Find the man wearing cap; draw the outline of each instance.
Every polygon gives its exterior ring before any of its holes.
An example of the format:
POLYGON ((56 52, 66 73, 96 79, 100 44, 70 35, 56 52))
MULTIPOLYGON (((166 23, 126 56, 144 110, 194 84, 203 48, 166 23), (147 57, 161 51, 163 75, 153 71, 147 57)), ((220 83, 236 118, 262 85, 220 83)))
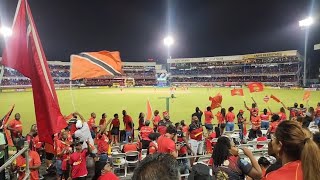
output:
POLYGON ((167 127, 170 125, 172 125, 172 122, 170 121, 170 117, 168 112, 166 111, 164 112, 163 113, 163 119, 158 123, 158 127, 157 131, 162 135, 164 135, 166 132, 167 127))
MULTIPOLYGON (((77 112, 76 111, 75 115, 79 116, 81 120, 77 120, 76 125, 77 130, 75 131, 74 135, 77 139, 78 137, 80 141, 84 142, 88 140, 89 140, 89 143, 93 148, 94 142, 92 138, 90 130, 88 125, 86 121, 85 123, 85 120, 82 115, 81 115, 77 112)), ((83 143, 82 146, 83 149, 89 148, 87 146, 87 143, 83 143)), ((96 149, 92 149, 93 153, 96 153, 96 149)))

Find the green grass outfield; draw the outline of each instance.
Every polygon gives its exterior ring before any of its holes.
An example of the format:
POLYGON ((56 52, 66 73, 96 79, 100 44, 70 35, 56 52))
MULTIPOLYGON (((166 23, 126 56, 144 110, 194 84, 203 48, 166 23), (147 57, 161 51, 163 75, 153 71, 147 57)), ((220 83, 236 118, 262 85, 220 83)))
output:
MULTIPOLYGON (((85 118, 89 118, 91 111, 97 114, 97 124, 103 112, 107 113, 108 118, 113 117, 113 113, 117 113, 121 116, 121 110, 124 109, 131 115, 137 125, 139 112, 146 112, 146 102, 149 98, 153 110, 157 109, 161 112, 166 110, 165 98, 170 96, 169 88, 127 88, 122 91, 115 88, 100 88, 96 89, 72 89, 76 111, 80 112, 85 118)), ((178 88, 175 92, 176 98, 170 100, 170 115, 173 122, 179 121, 183 119, 189 123, 193 112, 197 105, 203 110, 210 104, 208 97, 213 96, 220 92, 223 96, 222 107, 227 108, 231 106, 235 107, 235 113, 244 108, 243 103, 243 98, 238 96, 231 96, 230 93, 231 88, 189 88, 189 90, 182 90, 178 88)), ((13 113, 21 113, 21 118, 23 125, 23 134, 27 133, 31 125, 35 123, 35 117, 32 92, 4 92, 0 94, 0 105, 1 103, 0 113, 1 117, 9 110, 12 104, 17 105, 13 113)), ((303 90, 273 89, 265 89, 265 92, 255 93, 253 95, 261 111, 269 105, 274 112, 278 112, 282 104, 274 102, 271 98, 267 105, 263 100, 263 96, 272 94, 278 97, 288 106, 292 106, 294 102, 303 103, 302 99, 303 95, 303 90)), ((60 106, 64 115, 66 115, 74 111, 70 90, 57 90, 60 106)), ((311 98, 309 102, 310 106, 316 106, 320 96, 320 91, 315 91, 311 93, 311 98)), ((250 107, 252 102, 247 88, 244 88, 246 102, 250 107)), ((220 109, 216 109, 212 111, 215 113, 220 109)), ((248 117, 248 111, 244 115, 248 117)), ((215 118, 214 123, 217 123, 215 118)), ((14 118, 12 114, 11 119, 14 118)))

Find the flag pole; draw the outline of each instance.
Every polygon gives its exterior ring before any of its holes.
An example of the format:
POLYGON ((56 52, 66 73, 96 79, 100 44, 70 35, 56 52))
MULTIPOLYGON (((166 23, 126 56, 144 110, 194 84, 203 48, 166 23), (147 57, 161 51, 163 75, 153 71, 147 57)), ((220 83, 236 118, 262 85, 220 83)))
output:
POLYGON ((70 61, 71 59, 70 63, 70 71, 69 69, 70 73, 69 84, 69 88, 71 99, 71 101, 74 111, 76 111, 75 103, 74 102, 74 98, 72 90, 72 78, 71 80, 72 74, 71 66, 72 62, 71 62, 72 60, 73 61, 71 57, 70 56, 70 61))

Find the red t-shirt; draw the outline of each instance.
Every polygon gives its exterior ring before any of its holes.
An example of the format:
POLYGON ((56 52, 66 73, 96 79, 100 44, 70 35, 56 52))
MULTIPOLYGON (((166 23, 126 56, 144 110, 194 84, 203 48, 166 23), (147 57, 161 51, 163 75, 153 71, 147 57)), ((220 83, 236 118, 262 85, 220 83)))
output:
POLYGON ((166 135, 161 135, 158 139, 158 153, 170 153, 176 151, 176 147, 175 142, 171 139, 165 136, 166 135))
POLYGON ((100 119, 99 123, 100 127, 101 125, 105 125, 106 121, 106 120, 107 119, 103 118, 101 119, 100 119))
POLYGON ((233 112, 229 112, 226 114, 226 118, 227 122, 229 122, 233 123, 235 119, 235 114, 233 112))
POLYGON ((253 115, 251 118, 252 128, 255 129, 259 129, 261 125, 261 120, 259 116, 254 117, 253 115))
POLYGON ((153 154, 157 152, 158 146, 158 144, 157 143, 152 141, 151 143, 150 141, 148 152, 149 150, 149 154, 153 154))
POLYGON ((270 133, 275 133, 276 129, 279 124, 279 121, 275 121, 271 123, 270 126, 270 133))
POLYGON ((90 130, 92 130, 92 129, 95 124, 95 118, 93 118, 91 117, 88 121, 87 123, 89 127, 90 130))
POLYGON ((104 134, 100 135, 102 134, 99 134, 96 141, 97 145, 98 154, 107 153, 109 148, 109 145, 107 136, 104 134))
POLYGON ((261 115, 260 113, 260 117, 262 121, 269 121, 270 117, 270 113, 268 111, 267 114, 262 113, 261 115))
MULTIPOLYGON (((299 160, 291 162, 290 162, 286 164, 280 168, 267 174, 266 176, 266 180, 273 180, 277 179, 282 180, 282 179, 291 180, 303 180, 303 175, 301 161, 299 160)), ((317 176, 316 174, 313 176, 317 176)))
POLYGON ((142 128, 141 126, 140 133, 142 140, 145 140, 150 141, 149 137, 148 137, 152 132, 153 134, 153 129, 151 127, 147 126, 143 126, 142 128))
POLYGON ((189 127, 190 126, 186 125, 182 127, 182 131, 183 133, 187 133, 189 128, 189 127))
POLYGON ((208 124, 212 124, 212 121, 214 117, 211 111, 205 111, 204 113, 205 119, 205 123, 208 124))
POLYGON ((129 144, 125 144, 123 147, 123 151, 124 153, 134 151, 138 151, 138 145, 135 143, 128 143, 129 144))
POLYGON ((215 116, 217 117, 219 125, 220 124, 225 123, 225 117, 223 116, 221 112, 217 112, 217 114, 215 116))
MULTIPOLYGON (((39 154, 35 151, 29 151, 29 166, 37 166, 41 165, 41 162, 39 154)), ((22 167, 26 167, 26 159, 22 156, 21 155, 17 157, 16 162, 16 166, 20 168, 22 167)), ((30 170, 30 180, 39 180, 39 178, 38 169, 34 170, 30 170)), ((23 179, 25 175, 25 170, 24 172, 18 171, 19 176, 18 180, 22 180, 23 179)))
POLYGON ((123 118, 124 124, 125 126, 125 130, 128 131, 132 131, 132 129, 129 125, 130 121, 132 126, 133 124, 132 125, 132 120, 131 116, 127 115, 126 114, 123 118))
POLYGON ((156 128, 158 123, 161 121, 161 117, 158 115, 156 116, 154 116, 153 121, 153 127, 156 128))
POLYGON ((82 177, 87 175, 88 173, 86 166, 86 163, 87 149, 85 149, 81 151, 83 152, 75 152, 70 155, 70 159, 69 162, 71 165, 72 170, 71 177, 74 178, 82 177))
POLYGON ((250 113, 251 121, 253 117, 257 117, 259 112, 259 109, 257 108, 251 108, 250 110, 249 108, 250 113))
POLYGON ((8 125, 10 128, 14 128, 15 130, 16 131, 11 131, 11 135, 14 137, 17 137, 22 134, 22 125, 21 120, 18 120, 15 119, 11 120, 8 124, 8 125))
POLYGON ((120 122, 119 119, 113 119, 111 123, 113 126, 114 127, 119 127, 120 126, 120 122))
POLYGON ((99 177, 98 180, 119 180, 119 179, 115 174, 111 172, 108 172, 104 174, 99 177))
POLYGON ((278 113, 278 114, 280 118, 280 121, 287 120, 287 117, 285 113, 281 112, 278 113))

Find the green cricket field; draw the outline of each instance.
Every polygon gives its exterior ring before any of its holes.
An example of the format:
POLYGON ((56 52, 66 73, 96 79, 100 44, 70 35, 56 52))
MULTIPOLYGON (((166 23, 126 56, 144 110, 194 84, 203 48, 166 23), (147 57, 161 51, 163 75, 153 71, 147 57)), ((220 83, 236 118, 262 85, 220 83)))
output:
MULTIPOLYGON (((100 88, 84 89, 62 90, 57 90, 60 107, 64 115, 68 115, 72 112, 77 111, 86 118, 89 118, 91 111, 97 114, 96 124, 99 122, 102 113, 106 113, 109 119, 117 112, 121 119, 121 112, 124 108, 132 118, 137 126, 138 116, 140 112, 146 113, 146 105, 148 98, 153 110, 158 110, 162 112, 166 110, 166 97, 170 97, 170 92, 169 88, 125 88, 121 90, 118 88, 100 88)), ((223 98, 222 103, 222 107, 228 108, 232 105, 235 109, 234 112, 236 113, 241 109, 245 110, 243 101, 245 100, 250 107, 252 102, 248 89, 244 88, 245 97, 237 96, 231 96, 230 92, 231 88, 190 88, 186 91, 178 87, 175 93, 176 98, 171 98, 169 103, 171 119, 174 123, 184 119, 189 124, 191 120, 191 115, 194 111, 196 106, 203 110, 210 105, 209 96, 214 96, 218 93, 221 93, 223 98)), ((0 95, 0 102, 1 106, 0 111, 1 116, 5 115, 13 104, 15 104, 15 108, 11 118, 12 119, 15 113, 20 113, 23 126, 23 135, 29 131, 31 125, 35 123, 35 115, 32 92, 2 92, 0 95)), ((263 99, 266 95, 270 96, 272 94, 280 99, 287 106, 292 106, 294 102, 308 104, 303 99, 304 90, 278 89, 270 89, 266 88, 263 92, 253 93, 252 96, 256 101, 260 110, 261 111, 269 106, 273 112, 278 112, 282 105, 271 98, 267 104, 263 99)), ((310 99, 309 106, 316 107, 318 101, 317 97, 320 97, 320 91, 312 91, 310 99)), ((212 110, 214 114, 221 108, 212 110)), ((247 118, 249 114, 247 110, 244 114, 247 118)), ((216 117, 213 122, 216 123, 216 117)))

